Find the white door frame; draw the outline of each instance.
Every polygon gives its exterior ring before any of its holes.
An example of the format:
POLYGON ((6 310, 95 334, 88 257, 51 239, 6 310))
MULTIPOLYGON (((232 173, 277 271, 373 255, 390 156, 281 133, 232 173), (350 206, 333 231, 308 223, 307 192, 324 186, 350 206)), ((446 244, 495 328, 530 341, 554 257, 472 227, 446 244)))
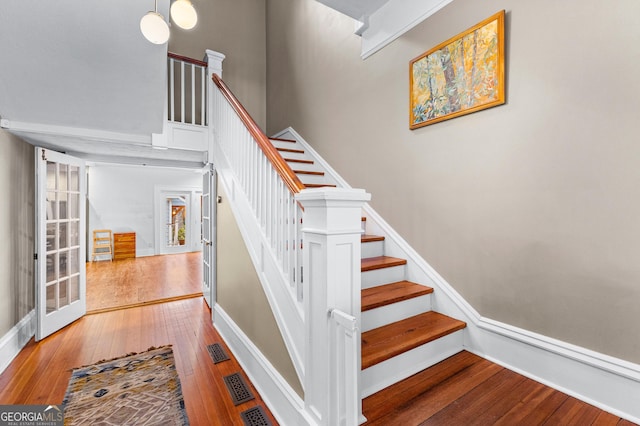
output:
POLYGON ((199 251, 202 247, 200 233, 199 196, 202 192, 202 188, 189 186, 178 186, 156 185, 154 188, 154 242, 156 255, 199 251), (164 202, 167 196, 171 195, 182 196, 187 196, 187 215, 186 220, 188 224, 187 228, 186 243, 184 246, 180 246, 169 248, 164 245, 164 230, 166 225, 166 221, 164 217, 164 202))
POLYGON ((80 318, 86 313, 86 189, 85 161, 60 153, 36 146, 35 170, 36 176, 36 212, 35 216, 36 242, 36 270, 34 275, 36 307, 36 341, 40 340, 80 318), (67 178, 64 184, 48 182, 48 163, 55 164, 55 181, 60 175, 59 164, 67 165, 67 178), (77 189, 70 188, 73 179, 69 166, 77 167, 77 189), (77 216, 73 214, 74 203, 71 201, 76 197, 77 216), (73 283, 77 283, 76 291, 73 290, 73 283), (65 201, 64 214, 61 201, 65 201), (50 261, 53 269, 47 268, 50 261), (78 225, 74 231, 74 223, 78 225), (76 269, 72 266, 77 262, 76 269), (66 266, 61 270, 62 263, 66 266))
MULTIPOLYGON (((208 232, 203 229, 203 255, 202 259, 203 265, 203 295, 209 307, 215 306, 216 300, 216 251, 217 247, 216 240, 217 186, 217 178, 215 169, 212 164, 206 164, 203 175, 203 196, 205 192, 205 185, 208 186, 208 197, 203 197, 203 210, 209 212, 208 218, 209 226, 208 232), (205 242, 207 234, 209 239, 205 242), (204 203, 208 204, 206 207, 204 203)), ((205 226, 204 219, 202 226, 205 226)))

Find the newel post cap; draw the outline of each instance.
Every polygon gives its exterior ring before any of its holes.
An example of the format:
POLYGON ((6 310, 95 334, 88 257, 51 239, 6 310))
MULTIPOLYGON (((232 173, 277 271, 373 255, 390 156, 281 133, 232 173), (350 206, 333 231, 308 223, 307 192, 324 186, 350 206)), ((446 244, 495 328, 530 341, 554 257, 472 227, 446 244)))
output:
POLYGON ((295 195, 295 199, 302 204, 304 208, 323 207, 361 207, 365 202, 370 201, 371 195, 363 189, 343 188, 329 188, 316 188, 306 189, 295 195))
POLYGON ((226 56, 219 52, 207 49, 205 52, 205 56, 204 60, 206 60, 208 64, 208 69, 211 74, 217 74, 222 79, 222 63, 226 56))

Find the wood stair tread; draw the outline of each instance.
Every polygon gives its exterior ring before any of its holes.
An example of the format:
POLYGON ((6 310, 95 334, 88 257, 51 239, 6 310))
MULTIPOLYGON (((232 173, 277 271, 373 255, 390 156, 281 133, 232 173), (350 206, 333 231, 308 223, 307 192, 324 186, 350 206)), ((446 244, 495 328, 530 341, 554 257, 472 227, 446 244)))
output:
POLYGON ((320 171, 316 171, 298 170, 293 170, 294 173, 297 174, 313 175, 318 176, 324 176, 325 174, 324 172, 320 171))
POLYGON ((385 256, 375 256, 377 257, 365 258, 361 260, 361 272, 369 271, 379 269, 404 265, 408 262, 404 259, 397 258, 385 256))
POLYGON ((466 327, 466 323, 433 311, 431 311, 399 321, 362 333, 362 370, 442 337, 462 329, 466 327))
POLYGON ((369 310, 421 296, 432 293, 434 288, 421 285, 406 280, 361 290, 362 306, 362 312, 369 310))
POLYGON ((367 234, 363 234, 361 237, 361 242, 364 243, 371 242, 384 241, 386 237, 382 236, 367 234))
POLYGON ((325 184, 319 183, 321 184, 315 183, 304 183, 305 187, 310 188, 332 187, 336 187, 336 185, 334 184, 325 184))
POLYGON ((278 151, 283 152, 293 153, 304 154, 304 150, 295 149, 289 148, 278 148, 280 147, 276 148, 278 151))
POLYGON ((288 162, 296 163, 309 164, 314 164, 314 160, 296 159, 284 158, 285 161, 288 162))
POLYGON ((291 143, 295 143, 298 141, 294 140, 281 138, 270 138, 268 139, 272 141, 287 142, 291 143))

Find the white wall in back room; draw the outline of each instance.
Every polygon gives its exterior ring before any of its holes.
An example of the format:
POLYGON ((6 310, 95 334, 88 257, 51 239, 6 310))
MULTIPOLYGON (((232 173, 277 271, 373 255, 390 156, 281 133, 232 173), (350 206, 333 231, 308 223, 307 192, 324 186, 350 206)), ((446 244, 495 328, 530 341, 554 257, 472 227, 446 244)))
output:
MULTIPOLYGON (((160 253, 159 248, 155 246, 154 190, 157 186, 170 187, 185 187, 202 188, 202 174, 197 170, 177 169, 143 166, 109 165, 98 164, 88 167, 88 222, 87 229, 90 236, 94 229, 110 229, 114 232, 136 232, 136 256, 149 256, 160 253)), ((89 243, 87 250, 91 250, 89 243)))

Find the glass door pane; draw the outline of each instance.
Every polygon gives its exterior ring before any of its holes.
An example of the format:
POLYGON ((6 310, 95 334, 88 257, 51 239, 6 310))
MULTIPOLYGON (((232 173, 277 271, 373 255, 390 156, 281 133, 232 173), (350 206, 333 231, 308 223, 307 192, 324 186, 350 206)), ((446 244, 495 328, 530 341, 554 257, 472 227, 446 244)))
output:
POLYGON ((188 235, 187 206, 187 197, 183 196, 167 196, 165 199, 166 214, 167 222, 165 233, 165 241, 166 247, 173 247, 184 246, 186 243, 186 236, 188 235))
POLYGON ((84 250, 85 242, 82 236, 84 232, 84 212, 82 206, 84 202, 84 166, 81 160, 58 153, 38 148, 38 158, 42 159, 38 166, 38 256, 39 262, 38 271, 38 317, 37 336, 38 340, 53 332, 83 315, 87 309, 84 297, 84 250))

